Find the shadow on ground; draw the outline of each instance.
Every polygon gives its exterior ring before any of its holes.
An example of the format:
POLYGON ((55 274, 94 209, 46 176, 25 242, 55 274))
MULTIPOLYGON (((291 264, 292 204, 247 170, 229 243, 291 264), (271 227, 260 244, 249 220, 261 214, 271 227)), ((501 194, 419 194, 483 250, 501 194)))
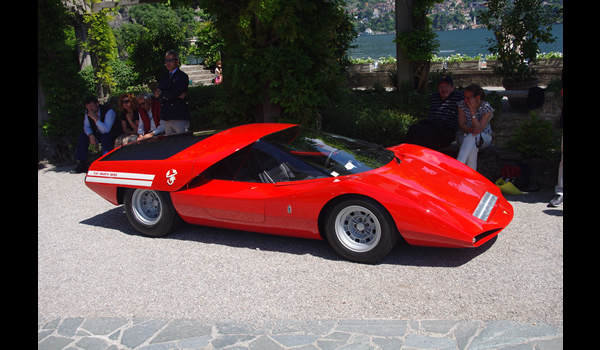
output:
MULTIPOLYGON (((296 238, 217 228, 185 224, 175 232, 163 238, 146 238, 150 239, 173 239, 191 241, 200 244, 216 244, 239 248, 268 251, 300 255, 308 254, 330 260, 344 260, 337 256, 325 241, 296 238)), ((402 240, 398 244, 379 264, 393 264, 411 266, 453 267, 460 266, 464 264, 483 253, 493 245, 496 240, 496 237, 478 248, 439 248, 411 246, 402 240)), ((82 221, 82 224, 120 231, 125 234, 143 236, 131 227, 122 205, 108 211, 82 221)))

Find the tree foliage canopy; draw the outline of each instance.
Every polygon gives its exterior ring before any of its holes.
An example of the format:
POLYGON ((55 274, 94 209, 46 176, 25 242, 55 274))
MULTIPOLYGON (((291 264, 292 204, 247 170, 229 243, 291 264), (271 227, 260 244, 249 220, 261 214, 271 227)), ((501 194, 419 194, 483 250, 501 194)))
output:
POLYGON ((81 120, 83 107, 81 103, 86 95, 92 92, 86 85, 79 73, 78 54, 77 54, 75 34, 72 24, 72 17, 67 11, 61 0, 38 0, 38 83, 43 90, 46 103, 44 107, 49 116, 42 126, 43 134, 54 139, 76 135, 80 129, 78 124, 81 120))
POLYGON ((554 13, 553 8, 543 5, 543 0, 516 0, 510 2, 506 0, 489 0, 488 5, 488 10, 481 15, 481 20, 494 35, 494 39, 487 39, 487 50, 498 57, 499 66, 495 67, 494 72, 516 82, 526 81, 535 76, 537 72, 531 67, 536 61, 540 43, 553 43, 556 38, 551 35, 552 26, 562 15, 562 8, 554 13))
POLYGON ((128 50, 129 53, 128 62, 134 66, 139 76, 139 83, 145 83, 157 81, 161 74, 166 71, 163 60, 166 52, 172 49, 179 51, 181 57, 184 53, 185 31, 173 18, 167 18, 162 21, 155 19, 149 19, 145 25, 138 32, 138 36, 133 38, 128 50))
POLYGON ((200 7, 214 18, 213 24, 224 40, 222 56, 226 105, 220 110, 231 117, 243 118, 254 114, 269 118, 267 105, 272 103, 281 108, 282 116, 300 122, 308 123, 317 106, 325 104, 331 96, 331 92, 340 77, 340 73, 347 63, 346 53, 356 35, 349 18, 343 9, 341 1, 267 0, 244 0, 233 3, 225 0, 199 0, 200 7))
POLYGON ((191 46, 189 53, 196 56, 201 57, 204 61, 204 65, 210 67, 215 66, 217 62, 221 59, 221 53, 224 48, 224 42, 218 31, 212 22, 208 22, 200 23, 197 30, 196 35, 197 40, 195 45, 191 46))
POLYGON ((96 13, 86 13, 84 16, 84 22, 89 26, 88 35, 88 42, 83 44, 88 51, 92 54, 92 58, 94 62, 94 69, 95 77, 99 85, 99 89, 104 91, 98 91, 101 96, 105 90, 108 93, 115 84, 111 62, 117 59, 117 55, 116 42, 112 30, 108 24, 108 20, 112 19, 111 10, 103 10, 96 13))

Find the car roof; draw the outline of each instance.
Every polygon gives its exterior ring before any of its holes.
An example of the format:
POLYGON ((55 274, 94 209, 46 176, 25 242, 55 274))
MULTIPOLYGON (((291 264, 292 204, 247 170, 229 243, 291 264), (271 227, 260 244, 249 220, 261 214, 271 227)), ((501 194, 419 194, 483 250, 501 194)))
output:
MULTIPOLYGON (((190 147, 189 152, 193 152, 196 160, 194 166, 193 173, 196 175, 202 172, 215 163, 267 135, 295 126, 295 124, 271 123, 257 123, 244 125, 225 130, 207 138, 193 147, 190 147)), ((193 155, 187 154, 188 158, 193 155)))
POLYGON ((127 144, 106 155, 100 161, 137 161, 160 160, 193 160, 200 156, 208 162, 214 163, 215 158, 223 158, 267 135, 291 127, 295 124, 261 123, 262 124, 251 124, 234 127, 218 132, 190 132, 182 134, 168 135, 161 135, 149 139, 127 144))
POLYGON ((134 172, 144 174, 160 175, 161 176, 171 170, 177 171, 178 185, 174 186, 165 182, 158 182, 154 188, 161 190, 175 191, 214 164, 222 159, 270 134, 296 126, 295 124, 261 123, 238 126, 219 132, 200 133, 192 132, 181 134, 154 137, 150 139, 124 145, 112 151, 95 161, 90 167, 90 171, 125 173, 134 172))

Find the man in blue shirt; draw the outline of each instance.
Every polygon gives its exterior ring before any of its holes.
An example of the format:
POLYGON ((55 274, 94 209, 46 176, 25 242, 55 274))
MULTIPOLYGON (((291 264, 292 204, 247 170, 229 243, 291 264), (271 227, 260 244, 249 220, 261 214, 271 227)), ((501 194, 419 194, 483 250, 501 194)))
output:
POLYGON ((82 133, 80 133, 77 145, 75 157, 79 164, 72 172, 75 173, 86 173, 88 168, 87 160, 89 144, 101 144, 102 148, 102 155, 106 154, 114 148, 114 141, 120 132, 115 121, 116 114, 114 110, 105 106, 100 106, 97 98, 93 96, 86 98, 85 103, 86 108, 84 120, 84 125, 82 133))
POLYGON ((428 118, 420 121, 410 127, 403 142, 422 146, 433 149, 440 149, 450 145, 455 140, 458 129, 458 102, 465 98, 462 92, 454 90, 453 80, 450 76, 444 75, 439 81, 437 86, 438 92, 430 94, 430 104, 428 118))

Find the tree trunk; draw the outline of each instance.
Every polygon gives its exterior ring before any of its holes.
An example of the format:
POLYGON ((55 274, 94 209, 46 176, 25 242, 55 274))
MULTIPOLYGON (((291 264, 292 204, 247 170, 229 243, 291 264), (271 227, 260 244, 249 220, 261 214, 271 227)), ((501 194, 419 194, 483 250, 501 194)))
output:
MULTIPOLYGON (((77 47, 80 71, 91 65, 97 68, 97 57, 93 57, 90 52, 86 51, 81 43, 88 43, 88 26, 84 21, 83 17, 84 13, 93 11, 92 10, 86 1, 78 0, 71 5, 70 9, 74 14, 73 25, 77 42, 77 47)), ((103 103, 106 98, 106 94, 102 85, 99 81, 96 85, 97 98, 103 103)))
MULTIPOLYGON (((414 0, 396 0, 396 33, 409 32, 413 29, 412 18, 412 10, 414 7, 414 0)), ((402 81, 408 81, 412 84, 414 80, 414 71, 409 63, 404 58, 404 53, 399 43, 396 43, 397 59, 397 86, 399 92, 402 81)))
POLYGON ((418 73, 415 78, 417 78, 415 80, 417 91, 425 91, 427 87, 428 82, 431 63, 432 62, 428 61, 423 64, 418 71, 418 73))
POLYGON ((83 18, 83 14, 86 12, 91 11, 91 9, 87 2, 82 0, 77 0, 72 3, 68 8, 72 12, 74 16, 73 25, 77 42, 77 46, 80 70, 82 70, 86 67, 92 64, 91 58, 89 53, 83 47, 81 43, 87 43, 88 41, 87 35, 88 27, 84 22, 83 18))

